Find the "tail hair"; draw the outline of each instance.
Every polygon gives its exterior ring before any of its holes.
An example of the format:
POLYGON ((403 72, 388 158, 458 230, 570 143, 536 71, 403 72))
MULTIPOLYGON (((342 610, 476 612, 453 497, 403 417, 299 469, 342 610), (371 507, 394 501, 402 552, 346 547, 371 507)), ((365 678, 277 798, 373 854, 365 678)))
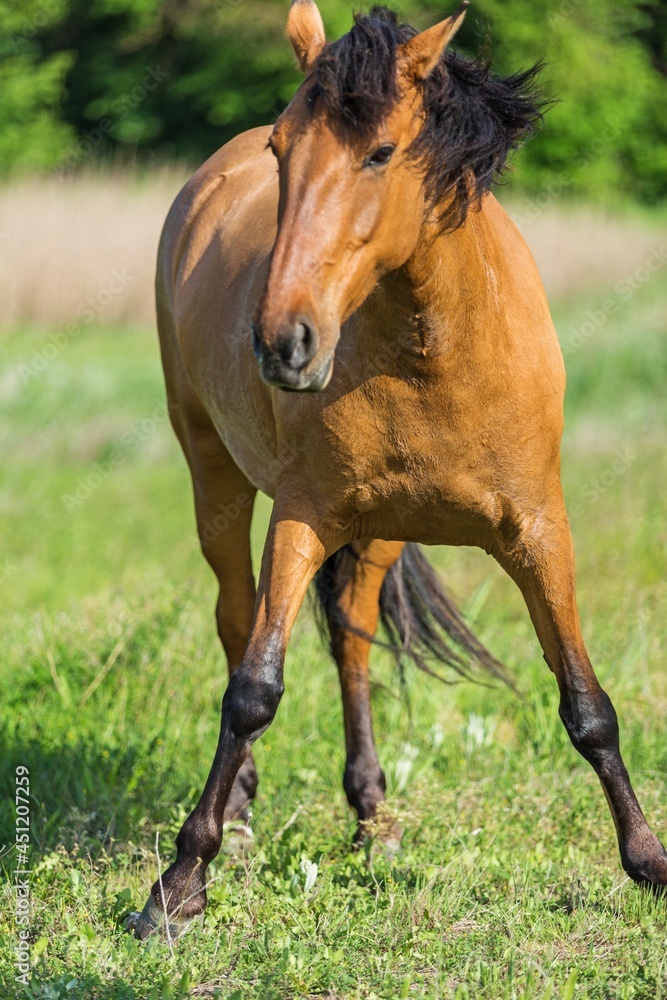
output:
POLYGON ((478 682, 486 678, 495 678, 515 688, 505 667, 486 648, 472 632, 453 602, 444 591, 441 581, 418 545, 409 542, 385 577, 380 596, 380 619, 385 639, 378 639, 360 632, 345 621, 337 601, 340 591, 338 568, 344 553, 356 557, 354 550, 347 546, 330 556, 317 574, 315 584, 317 603, 320 612, 317 616, 320 632, 328 638, 328 621, 353 631, 389 650, 396 660, 402 675, 405 659, 409 660, 418 668, 445 683, 453 683, 430 665, 434 660, 450 668, 461 677, 478 682))

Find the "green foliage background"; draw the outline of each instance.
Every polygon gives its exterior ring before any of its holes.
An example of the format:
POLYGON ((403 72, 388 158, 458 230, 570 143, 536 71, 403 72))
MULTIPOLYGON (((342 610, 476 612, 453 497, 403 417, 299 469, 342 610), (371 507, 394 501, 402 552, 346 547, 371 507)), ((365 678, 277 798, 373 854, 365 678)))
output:
MULTIPOLYGON (((237 132, 271 120, 292 94, 299 79, 284 34, 288 0, 23 0, 19 9, 12 0, 0 0, 0 166, 5 172, 28 168, 71 169, 100 158, 133 163, 165 158, 199 162, 237 132)), ((474 0, 456 44, 469 54, 491 55, 498 72, 511 72, 546 58, 545 86, 561 102, 550 112, 546 129, 519 157, 517 183, 536 192, 549 187, 603 200, 613 192, 652 203, 667 193, 666 11, 661 0, 474 0)), ((422 28, 451 12, 452 5, 440 0, 397 0, 400 14, 422 28)), ((322 0, 321 7, 330 38, 344 33, 351 24, 351 0, 322 0)))

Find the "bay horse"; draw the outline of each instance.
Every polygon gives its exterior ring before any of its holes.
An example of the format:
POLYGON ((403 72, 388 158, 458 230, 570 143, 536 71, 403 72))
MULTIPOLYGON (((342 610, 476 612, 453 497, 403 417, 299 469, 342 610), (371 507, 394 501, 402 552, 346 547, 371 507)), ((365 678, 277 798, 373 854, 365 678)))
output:
POLYGON ((217 626, 230 671, 214 760, 200 800, 176 836, 177 858, 153 887, 145 908, 131 923, 141 938, 158 929, 175 938, 206 906, 206 868, 220 850, 224 822, 246 816, 258 782, 250 747, 272 722, 283 692, 283 665, 290 631, 309 586, 316 576, 342 687, 346 750, 344 788, 364 830, 384 798, 385 783, 373 742, 367 669, 370 644, 382 614, 398 645, 420 662, 430 652, 463 671, 471 660, 498 674, 501 667, 479 644, 444 595, 416 544, 477 545, 492 555, 521 589, 546 660, 560 687, 560 716, 574 745, 599 776, 615 823, 623 868, 633 880, 659 889, 667 886, 667 854, 642 814, 620 753, 616 712, 592 670, 579 627, 571 537, 560 484, 560 446, 565 378, 562 357, 536 266, 519 232, 489 191, 509 156, 542 116, 533 70, 503 79, 448 49, 466 8, 419 34, 381 6, 359 17, 348 34, 328 45, 314 0, 293 0, 286 29, 305 79, 275 125, 239 135, 210 158, 179 193, 163 228, 157 272, 158 323, 171 420, 190 467, 201 547, 219 582, 217 626), (252 503, 258 489, 274 500, 257 589, 252 572, 249 539, 252 503))

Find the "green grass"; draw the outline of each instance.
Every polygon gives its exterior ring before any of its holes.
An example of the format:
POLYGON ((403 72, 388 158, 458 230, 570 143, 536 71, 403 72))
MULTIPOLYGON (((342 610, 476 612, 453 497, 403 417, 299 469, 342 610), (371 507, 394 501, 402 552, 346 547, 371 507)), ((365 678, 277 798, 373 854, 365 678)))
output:
MULTIPOLYGON (((174 835, 198 796, 215 748, 225 671, 213 624, 214 582, 196 546, 187 473, 161 409, 163 395, 156 344, 148 331, 89 329, 26 383, 17 372, 48 339, 44 332, 18 331, 2 343, 6 362, 0 381, 0 509, 5 531, 0 573, 3 655, 0 678, 0 845, 14 842, 14 773, 21 763, 31 769, 32 984, 28 991, 14 983, 14 854, 5 855, 0 914, 0 997, 65 998, 345 998, 651 998, 667 997, 667 907, 624 880, 605 800, 592 772, 571 747, 557 715, 557 694, 517 591, 487 556, 470 550, 433 550, 432 556, 490 648, 510 666, 524 697, 465 684, 445 687, 419 673, 408 674, 409 707, 384 656, 373 656, 374 710, 380 758, 388 778, 391 808, 404 820, 404 848, 395 859, 348 852, 355 822, 342 793, 343 742, 336 674, 306 613, 298 621, 287 658, 287 689, 276 722, 255 748, 261 782, 254 812, 255 845, 246 860, 218 859, 205 923, 170 951, 158 939, 142 945, 122 932, 124 914, 142 906, 156 872, 156 832, 163 866, 171 856, 174 835), (317 880, 306 892, 304 861, 318 863, 317 880)), ((650 823, 667 837, 667 589, 665 585, 667 453, 665 305, 654 279, 568 358, 569 380, 563 475, 578 556, 580 608, 589 651, 620 714, 625 755, 650 823)), ((554 310, 563 341, 597 303, 595 296, 554 310)), ((254 552, 260 553, 269 504, 261 502, 255 523, 254 552)))

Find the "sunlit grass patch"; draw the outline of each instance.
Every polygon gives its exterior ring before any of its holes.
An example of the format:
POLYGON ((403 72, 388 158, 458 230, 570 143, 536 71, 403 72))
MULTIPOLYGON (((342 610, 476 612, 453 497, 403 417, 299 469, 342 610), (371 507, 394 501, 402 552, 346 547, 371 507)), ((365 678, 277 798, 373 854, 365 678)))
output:
MULTIPOLYGON (((388 780, 389 807, 405 828, 403 850, 395 857, 348 850, 355 824, 342 792, 343 728, 336 672, 305 609, 297 624, 287 657, 285 695, 275 722, 255 747, 261 787, 253 809, 254 845, 242 859, 222 854, 211 868, 210 904, 203 922, 170 953, 159 940, 140 945, 122 930, 127 911, 142 906, 157 869, 172 857, 174 836, 200 793, 216 742, 225 671, 213 621, 214 581, 196 546, 187 470, 159 408, 163 393, 155 340, 146 330, 94 329, 62 351, 40 375, 22 381, 15 371, 43 340, 43 333, 15 331, 5 342, 8 363, 0 383, 0 506, 5 527, 0 579, 3 662, 0 672, 0 845, 14 842, 14 767, 30 767, 32 987, 26 992, 14 981, 14 893, 10 879, 0 888, 0 997, 90 1000, 203 997, 242 1000, 323 997, 338 1000, 409 997, 493 1000, 560 998, 665 998, 667 977, 665 903, 637 890, 623 875, 606 803, 593 772, 573 750, 557 715, 558 695, 517 590, 488 557, 469 549, 428 552, 482 638, 510 668, 520 692, 462 684, 445 686, 412 670, 404 688, 381 650, 372 657, 373 704, 379 755, 388 780)), ((569 380, 562 474, 575 538, 583 628, 592 659, 619 712, 623 750, 649 821, 665 837, 667 830, 667 757, 664 720, 667 709, 666 467, 665 342, 660 291, 650 282, 568 357, 569 380)), ((561 338, 599 306, 592 294, 554 310, 561 338)), ((253 529, 254 555, 260 554, 270 505, 260 502, 253 529)), ((12 853, 0 861, 11 877, 12 853)))

